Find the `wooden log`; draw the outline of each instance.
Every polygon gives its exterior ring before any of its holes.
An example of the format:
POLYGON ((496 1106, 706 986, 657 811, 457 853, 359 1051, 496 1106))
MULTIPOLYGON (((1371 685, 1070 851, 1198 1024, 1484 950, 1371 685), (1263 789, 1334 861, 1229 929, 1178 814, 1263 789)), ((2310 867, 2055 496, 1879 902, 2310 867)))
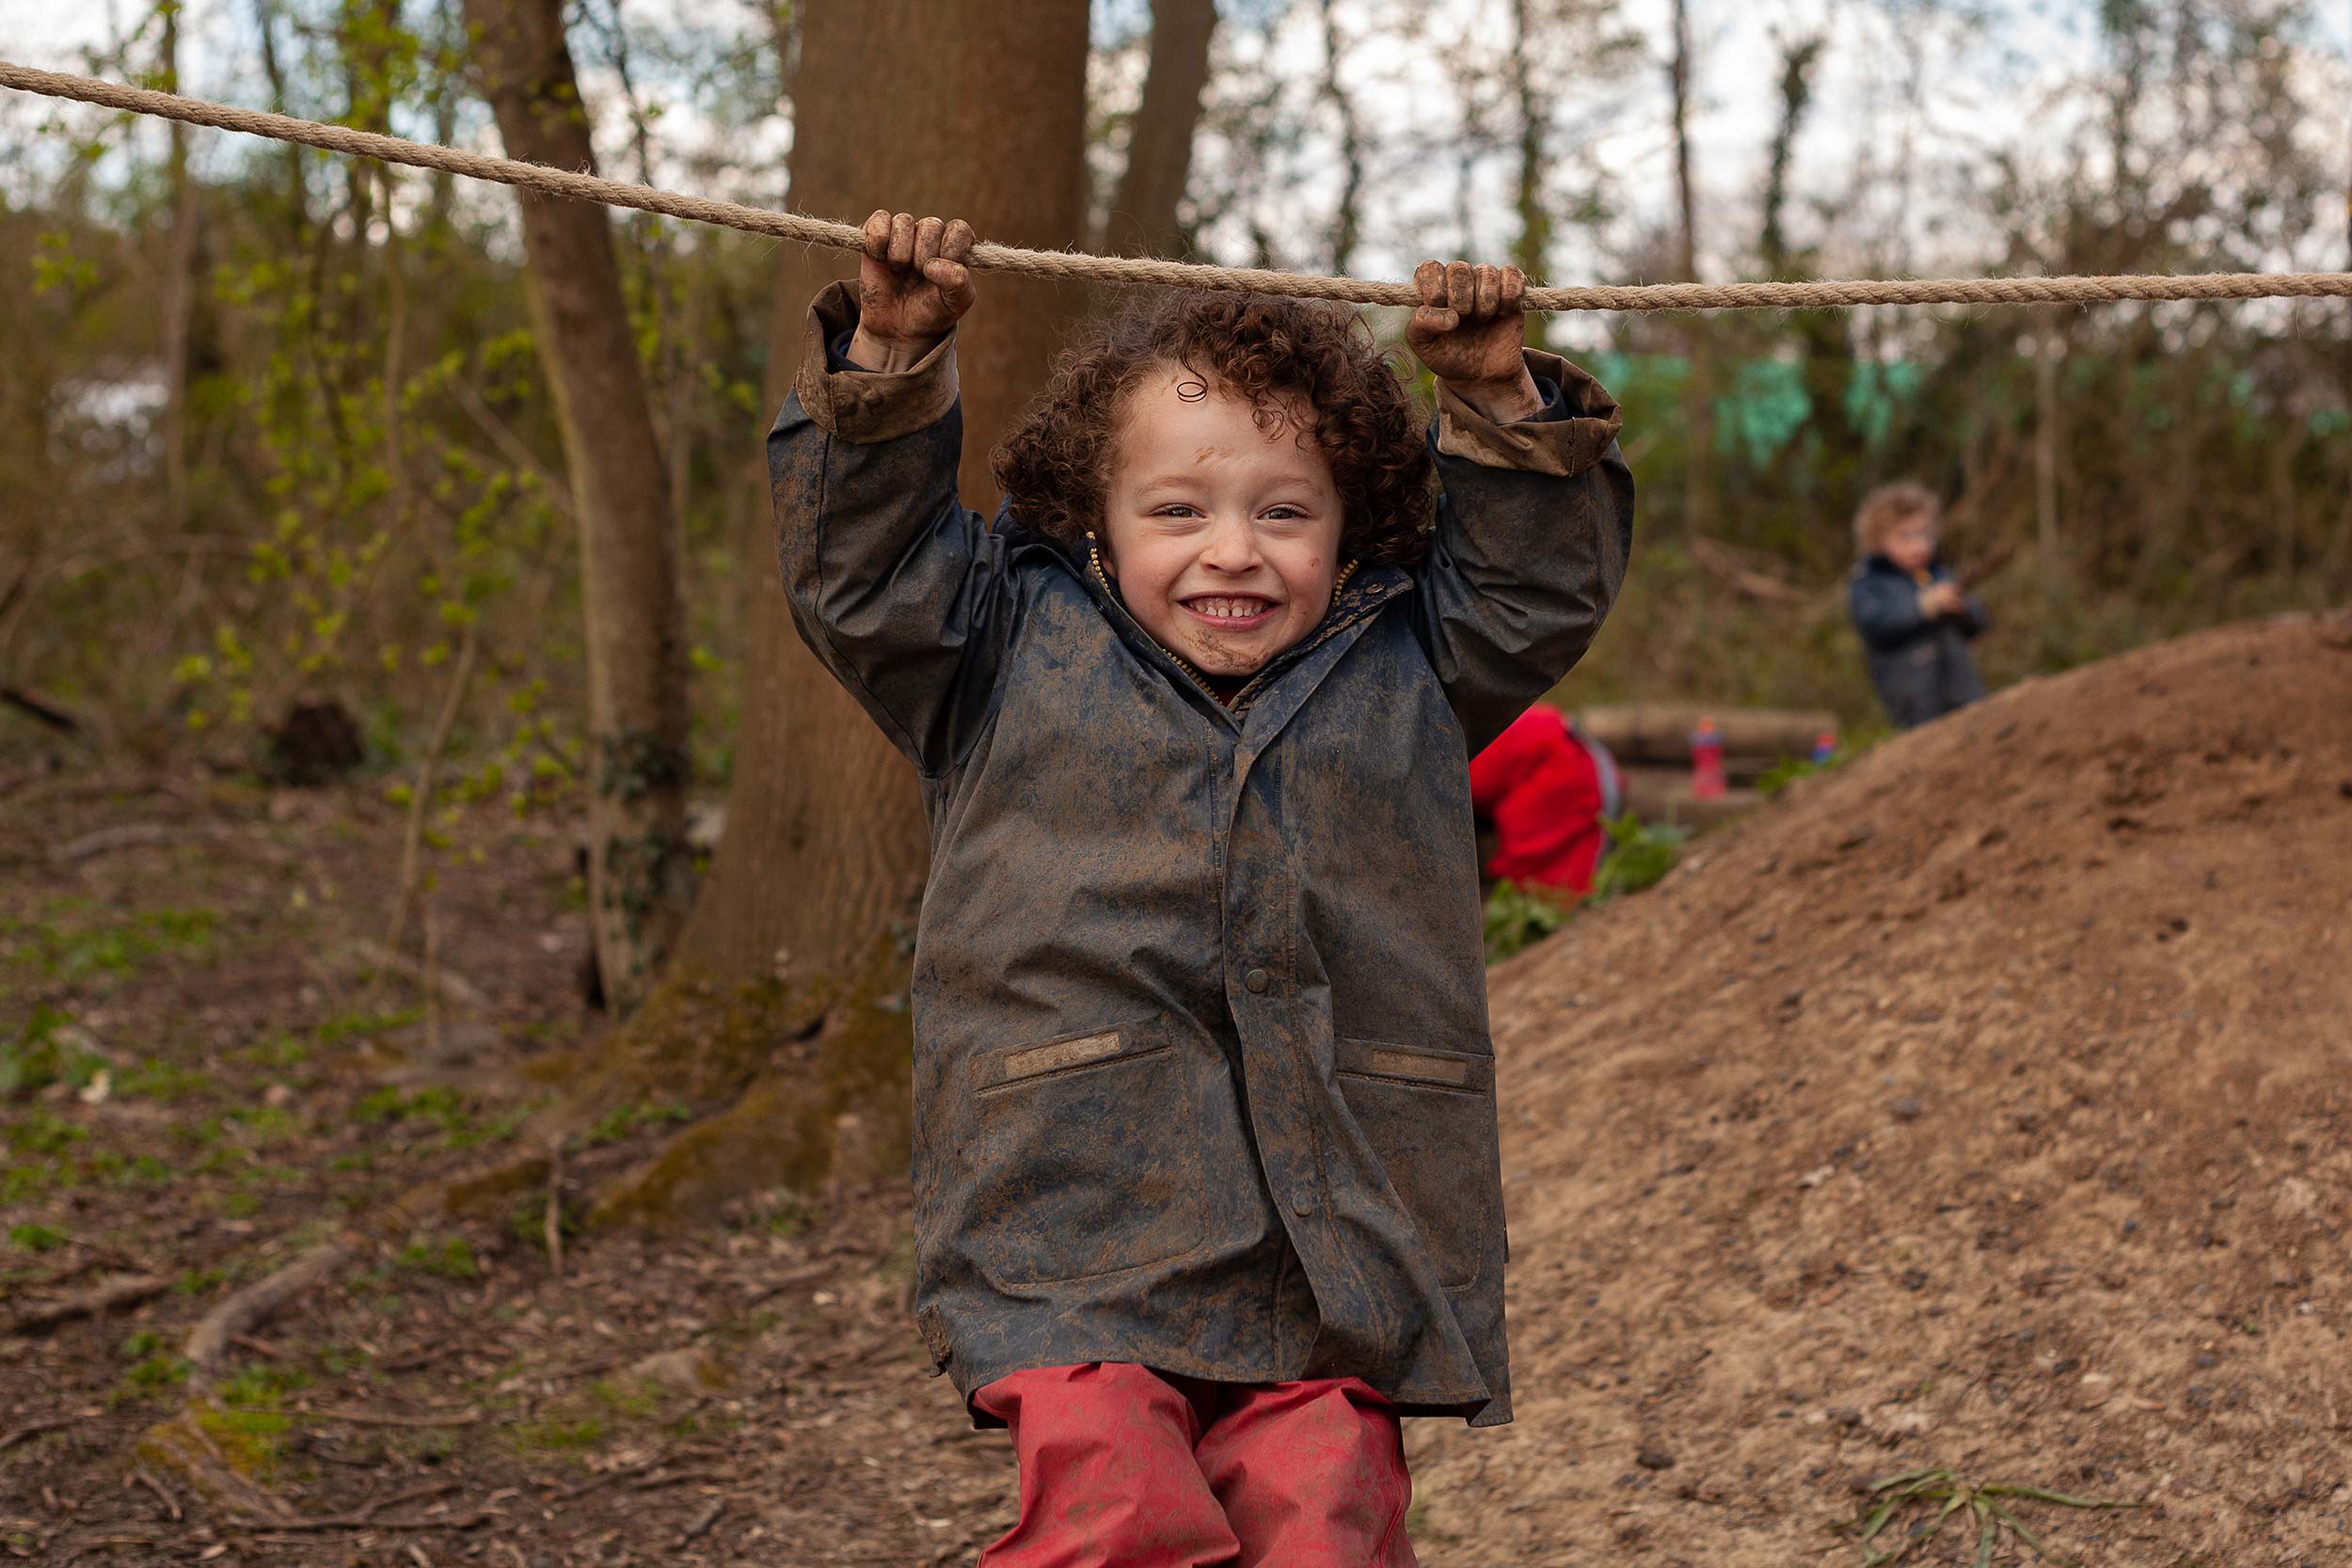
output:
POLYGON ((1611 751, 1623 765, 1689 763, 1692 734, 1702 718, 1712 718, 1723 739, 1727 768, 1735 757, 1756 765, 1750 770, 1759 772, 1780 758, 1809 756, 1819 736, 1838 730, 1835 716, 1825 711, 1747 708, 1694 703, 1657 703, 1587 707, 1578 716, 1584 730, 1611 751))
POLYGON ((1689 769, 1653 767, 1624 770, 1624 807, 1645 825, 1679 825, 1697 831, 1743 816, 1763 803, 1764 797, 1753 788, 1732 787, 1720 797, 1695 800, 1691 793, 1689 769))

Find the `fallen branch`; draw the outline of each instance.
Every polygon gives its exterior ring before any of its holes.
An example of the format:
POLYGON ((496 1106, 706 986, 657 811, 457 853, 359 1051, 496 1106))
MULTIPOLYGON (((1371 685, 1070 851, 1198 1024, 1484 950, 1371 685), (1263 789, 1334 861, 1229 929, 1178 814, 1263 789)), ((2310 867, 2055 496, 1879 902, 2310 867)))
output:
POLYGON ((231 836, 233 831, 215 825, 175 826, 159 823, 135 823, 99 830, 50 850, 49 858, 54 864, 70 864, 127 848, 167 845, 231 836))
POLYGON ((473 1424, 483 1418, 479 1409, 469 1407, 444 1416, 414 1416, 335 1408, 305 1410, 298 1413, 313 1418, 363 1426, 425 1429, 473 1424))
POLYGON ((349 952, 373 967, 396 973, 434 989, 444 1001, 462 1007, 480 1008, 487 1003, 484 992, 464 976, 438 965, 431 969, 418 959, 369 940, 349 943, 349 952))
POLYGON ((0 686, 0 705, 15 708, 49 728, 68 736, 78 736, 84 728, 81 721, 54 701, 19 688, 0 686))
POLYGON ((549 1141, 544 1223, 544 1236, 552 1275, 560 1279, 564 1272, 562 1220, 563 1140, 559 1137, 549 1141))
POLYGON ((0 1453, 49 1432, 66 1429, 79 1423, 79 1417, 64 1417, 38 1420, 24 1424, 0 1436, 0 1453))
POLYGON ((31 1307, 19 1313, 12 1323, 13 1332, 24 1336, 38 1333, 80 1317, 98 1317, 148 1300, 168 1290, 172 1281, 158 1276, 135 1275, 110 1275, 87 1291, 31 1307))
POLYGON ((125 1485, 137 1484, 151 1493, 164 1507, 170 1522, 179 1522, 183 1516, 183 1509, 177 1499, 162 1482, 144 1467, 136 1467, 125 1478, 125 1485))
POLYGON ((691 1521, 679 1536, 676 1545, 683 1547, 708 1531, 721 1515, 726 1506, 727 1500, 723 1496, 712 1500, 707 1507, 691 1521))
POLYGON ((367 1513, 267 1522, 242 1532, 263 1538, 302 1533, 340 1530, 408 1530, 472 1528, 502 1515, 501 1511, 485 1503, 466 1513, 437 1517, 428 1515, 384 1518, 367 1513))
POLYGON ((221 1362, 236 1337, 251 1334, 295 1298, 339 1269, 349 1256, 349 1248, 342 1242, 331 1242, 314 1248, 259 1282, 231 1294, 200 1321, 186 1340, 183 1353, 197 1369, 208 1370, 221 1362))

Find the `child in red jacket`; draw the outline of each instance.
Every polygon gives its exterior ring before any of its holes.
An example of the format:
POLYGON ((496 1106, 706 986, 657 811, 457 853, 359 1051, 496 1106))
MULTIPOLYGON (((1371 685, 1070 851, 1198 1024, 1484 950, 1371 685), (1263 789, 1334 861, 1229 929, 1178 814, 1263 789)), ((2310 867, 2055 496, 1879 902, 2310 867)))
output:
POLYGON ((1621 783, 1613 756, 1557 709, 1540 703, 1526 711, 1469 764, 1473 808, 1492 823, 1501 843, 1486 867, 1489 875, 1514 883, 1581 895, 1588 892, 1606 844, 1604 821, 1621 812, 1621 783))

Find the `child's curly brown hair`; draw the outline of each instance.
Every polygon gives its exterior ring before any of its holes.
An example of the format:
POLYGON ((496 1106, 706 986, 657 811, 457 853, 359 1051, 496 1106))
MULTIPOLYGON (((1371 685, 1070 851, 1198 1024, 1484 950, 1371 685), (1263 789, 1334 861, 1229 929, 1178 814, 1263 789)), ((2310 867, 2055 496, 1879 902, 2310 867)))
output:
POLYGON ((1299 434, 1312 438, 1327 461, 1343 510, 1342 556, 1370 562, 1412 564, 1426 553, 1433 472, 1421 411, 1356 312, 1295 299, 1187 291, 1117 316, 1060 356, 1047 387, 992 456, 993 473, 1024 523, 1074 549, 1102 521, 1120 418, 1129 394, 1156 369, 1177 365, 1253 404, 1262 425, 1293 420, 1285 396, 1295 393, 1314 420, 1299 434))

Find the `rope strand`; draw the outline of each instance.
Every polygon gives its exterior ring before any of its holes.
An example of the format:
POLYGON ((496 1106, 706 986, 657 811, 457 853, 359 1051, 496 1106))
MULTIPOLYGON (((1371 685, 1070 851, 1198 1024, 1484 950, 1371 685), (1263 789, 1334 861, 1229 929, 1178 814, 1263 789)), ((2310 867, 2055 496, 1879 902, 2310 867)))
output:
MULTIPOLYGON (((862 249, 862 230, 850 225, 653 188, 581 173, 199 100, 84 76, 40 71, 0 60, 0 87, 518 187, 529 192, 606 204, 852 252, 862 249)), ((2100 303, 2132 300, 2203 300, 2352 296, 2352 273, 2234 274, 1923 279, 1877 279, 1528 288, 1525 308, 1546 312, 1849 308, 1872 305, 2100 303)), ((1417 306, 1421 299, 1414 285, 1168 261, 1028 249, 983 242, 975 246, 968 262, 978 270, 1098 283, 1262 293, 1374 306, 1417 306)))

